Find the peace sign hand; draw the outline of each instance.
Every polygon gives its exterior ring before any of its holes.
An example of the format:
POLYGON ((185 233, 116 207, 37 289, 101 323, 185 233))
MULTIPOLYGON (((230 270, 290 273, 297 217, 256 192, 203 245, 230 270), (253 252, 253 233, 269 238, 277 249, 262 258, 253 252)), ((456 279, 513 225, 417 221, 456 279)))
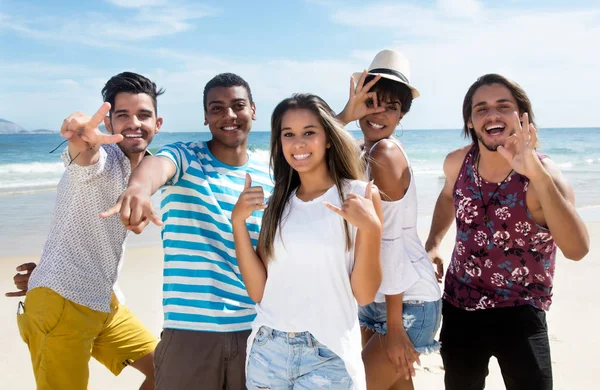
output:
POLYGON ((366 185, 365 198, 357 194, 348 194, 340 207, 335 206, 328 202, 323 202, 329 209, 335 212, 351 224, 357 228, 368 230, 377 228, 381 229, 381 222, 375 209, 373 202, 373 191, 379 191, 374 186, 372 180, 366 185))
POLYGON ((537 143, 537 131, 534 125, 529 123, 528 113, 523 113, 520 119, 516 112, 513 117, 513 134, 508 138, 503 146, 499 146, 497 150, 509 163, 512 169, 518 173, 527 177, 531 178, 540 172, 543 168, 539 159, 535 151, 535 147, 537 143))
POLYGON ((264 189, 260 186, 252 186, 252 180, 250 175, 247 172, 243 191, 240 195, 233 209, 231 218, 233 223, 235 221, 241 220, 245 221, 255 210, 264 210, 267 206, 264 202, 264 189))
POLYGON ((366 70, 364 70, 355 88, 353 77, 350 78, 350 84, 349 99, 342 112, 338 115, 338 119, 345 124, 349 123, 357 119, 360 119, 370 114, 377 113, 385 111, 385 107, 379 107, 377 93, 368 91, 380 80, 381 75, 378 75, 372 80, 365 85, 365 81, 368 74, 366 70))
POLYGON ((103 122, 111 107, 110 103, 104 102, 99 109, 92 117, 80 112, 76 112, 68 116, 63 122, 60 132, 61 136, 69 140, 69 147, 78 152, 83 152, 97 145, 117 143, 123 141, 123 136, 119 134, 106 134, 101 132, 97 127, 103 122))

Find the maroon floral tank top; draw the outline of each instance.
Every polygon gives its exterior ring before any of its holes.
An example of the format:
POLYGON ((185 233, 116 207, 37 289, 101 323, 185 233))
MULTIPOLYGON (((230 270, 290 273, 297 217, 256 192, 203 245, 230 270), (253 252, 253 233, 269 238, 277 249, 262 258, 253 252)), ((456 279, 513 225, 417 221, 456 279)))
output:
POLYGON ((515 172, 502 183, 489 183, 481 179, 474 165, 479 151, 477 143, 467 153, 453 190, 457 233, 455 246, 445 279, 444 299, 455 306, 467 310, 509 307, 528 304, 547 311, 551 303, 556 250, 556 246, 549 230, 536 224, 526 206, 526 196, 529 179, 515 172))

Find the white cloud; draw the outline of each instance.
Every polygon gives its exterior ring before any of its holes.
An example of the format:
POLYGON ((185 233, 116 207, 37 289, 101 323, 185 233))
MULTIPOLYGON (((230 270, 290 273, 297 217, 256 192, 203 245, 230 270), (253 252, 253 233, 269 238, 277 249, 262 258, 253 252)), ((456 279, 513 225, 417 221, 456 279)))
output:
POLYGON ((439 10, 442 14, 453 17, 472 19, 480 15, 482 10, 482 7, 479 1, 475 0, 438 0, 437 2, 439 10))
POLYGON ((36 39, 81 43, 89 46, 118 48, 123 43, 176 34, 194 29, 197 20, 220 13, 220 9, 200 4, 163 5, 158 1, 119 1, 115 2, 132 9, 115 15, 96 12, 89 12, 77 15, 43 16, 30 16, 18 18, 0 14, 0 28, 5 28, 36 39))
MULTIPOLYGON (((405 127, 445 128, 461 126, 461 103, 467 88, 480 75, 494 72, 503 74, 521 84, 531 97, 540 125, 545 126, 590 126, 599 122, 588 109, 581 108, 581 102, 586 101, 595 106, 600 103, 600 96, 594 86, 600 85, 600 53, 594 46, 600 39, 600 8, 572 10, 525 10, 484 8, 474 1, 445 0, 438 2, 436 8, 400 4, 378 3, 366 5, 360 8, 336 8, 331 16, 334 21, 370 32, 377 28, 378 34, 387 34, 391 37, 389 45, 404 53, 411 61, 413 81, 422 94, 405 120, 405 127), (463 4, 463 8, 454 13, 446 12, 455 3, 463 4)), ((354 58, 366 56, 369 52, 355 51, 350 55, 354 58)), ((365 58, 363 67, 368 66, 370 59, 365 58)))
MULTIPOLYGON (((278 102, 296 92, 310 92, 320 95, 338 112, 346 102, 350 74, 358 69, 361 62, 338 60, 293 61, 288 59, 277 59, 269 61, 247 61, 243 63, 228 61, 200 54, 181 56, 185 61, 180 69, 155 69, 146 67, 132 70, 143 74, 156 82, 158 86, 166 88, 166 93, 159 98, 159 114, 165 118, 164 131, 200 131, 207 130, 203 125, 202 93, 205 84, 218 73, 233 72, 240 75, 250 83, 257 108, 258 119, 254 126, 254 130, 269 130, 270 116, 274 107, 278 102)), ((27 128, 50 127, 61 122, 72 111, 94 112, 101 102, 100 91, 107 79, 121 70, 92 68, 82 69, 67 67, 61 70, 60 65, 36 63, 24 68, 14 64, 0 63, 0 84, 4 84, 4 78, 19 80, 10 89, 18 93, 0 91, 0 118, 7 118, 27 128), (51 80, 40 82, 38 72, 45 68, 51 71, 51 80), (36 115, 32 116, 24 106, 24 101, 30 107, 36 107, 36 115)), ((161 51, 173 55, 173 51, 161 51)))
MULTIPOLYGON (((128 31, 114 30, 114 40, 129 53, 140 51, 139 68, 133 70, 149 77, 167 90, 159 100, 159 114, 165 117, 165 131, 203 130, 202 93, 205 83, 217 73, 231 71, 244 77, 252 86, 259 119, 253 128, 267 131, 272 110, 279 101, 295 92, 312 92, 321 96, 337 111, 345 104, 350 74, 367 67, 377 51, 385 47, 392 47, 404 53, 411 61, 413 82, 423 94, 403 121, 404 128, 461 128, 461 103, 467 88, 481 74, 493 72, 501 73, 519 82, 531 97, 539 124, 543 126, 569 127, 599 125, 594 109, 600 102, 596 86, 600 85, 600 54, 594 46, 600 39, 600 8, 574 11, 521 11, 484 8, 476 1, 439 0, 434 7, 382 3, 344 8, 344 4, 331 8, 332 20, 352 27, 356 34, 374 34, 387 37, 370 46, 349 47, 347 54, 299 61, 275 56, 267 59, 220 57, 213 52, 203 53, 195 50, 177 51, 170 48, 149 49, 127 44, 125 37, 118 41, 117 36, 128 31), (168 58, 175 67, 163 69, 153 66, 153 58, 168 58)), ((91 112, 99 106, 100 90, 107 79, 122 70, 118 63, 113 70, 32 62, 0 62, 0 85, 10 86, 11 93, 0 90, 0 115, 30 128, 47 127, 62 120, 70 111, 79 110, 91 112), (24 106, 34 107, 39 115, 32 116, 24 106)), ((155 20, 167 31, 177 31, 193 23, 187 17, 202 17, 203 8, 196 9, 196 13, 173 7, 155 20)), ((138 11, 129 28, 136 31, 126 39, 142 39, 151 35, 142 25, 154 16, 138 11)), ((111 34, 110 30, 119 26, 102 23, 99 16, 96 35, 111 34)), ((15 22, 0 15, 0 25, 15 22)), ((61 31, 58 39, 62 39, 73 31, 61 31)), ((35 29, 31 34, 46 34, 35 29)))

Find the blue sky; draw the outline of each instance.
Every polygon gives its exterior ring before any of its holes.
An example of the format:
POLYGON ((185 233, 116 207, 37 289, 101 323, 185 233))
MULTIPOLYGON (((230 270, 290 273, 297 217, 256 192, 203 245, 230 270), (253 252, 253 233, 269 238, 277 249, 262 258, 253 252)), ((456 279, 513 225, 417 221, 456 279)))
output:
POLYGON ((481 74, 496 72, 516 80, 530 95, 538 122, 542 127, 600 127, 596 112, 600 102, 600 1, 523 0, 502 2, 469 0, 375 1, 333 0, 277 1, 108 0, 102 1, 28 1, 0 0, 0 117, 17 123, 28 129, 43 128, 57 129, 68 114, 77 110, 92 113, 101 103, 100 89, 108 78, 126 69, 145 74, 167 90, 159 101, 159 114, 165 118, 165 131, 203 131, 202 88, 214 74, 227 71, 240 74, 250 83, 257 106, 258 118, 254 130, 268 130, 271 110, 282 99, 295 92, 313 92, 323 97, 338 112, 346 102, 350 75, 367 67, 375 53, 384 48, 395 48, 411 60, 412 82, 422 92, 403 122, 405 129, 461 128, 461 103, 468 86, 481 74))

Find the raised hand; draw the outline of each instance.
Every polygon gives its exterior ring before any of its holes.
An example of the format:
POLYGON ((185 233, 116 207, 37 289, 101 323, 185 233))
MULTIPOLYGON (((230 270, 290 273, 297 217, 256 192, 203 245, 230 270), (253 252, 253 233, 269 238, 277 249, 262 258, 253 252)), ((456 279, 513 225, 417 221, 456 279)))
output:
POLYGON ((377 228, 381 229, 381 222, 378 216, 373 203, 373 191, 377 191, 377 189, 372 187, 374 186, 372 181, 367 184, 364 197, 357 194, 348 194, 340 207, 335 206, 328 202, 323 202, 327 207, 341 216, 352 225, 359 229, 368 229, 377 228))
POLYGON ((141 233, 146 226, 151 222, 158 226, 162 225, 161 219, 154 209, 151 199, 151 194, 140 187, 136 186, 129 186, 119 198, 116 204, 109 209, 99 214, 100 218, 106 218, 119 213, 121 222, 125 225, 126 229, 132 231, 137 234, 141 233))
POLYGON ((513 130, 514 134, 509 137, 503 146, 499 146, 497 150, 509 163, 512 169, 518 173, 527 177, 531 178, 537 174, 543 167, 535 151, 535 147, 537 142, 537 131, 534 125, 529 123, 528 113, 523 113, 520 119, 516 112, 513 117, 513 130))
POLYGON ((240 195, 234 207, 231 218, 232 222, 237 221, 245 221, 255 210, 264 210, 267 206, 264 202, 264 189, 260 186, 252 186, 252 180, 250 175, 246 173, 245 183, 243 192, 240 195))
POLYGON ((368 83, 364 85, 368 72, 364 70, 355 88, 353 77, 350 78, 350 86, 349 99, 342 112, 338 116, 339 119, 346 124, 357 119, 360 119, 367 115, 385 111, 385 107, 379 107, 377 93, 369 91, 382 76, 378 75, 368 83))
POLYGON ((36 263, 26 263, 18 266, 16 269, 19 273, 16 274, 13 278, 14 283, 16 287, 19 291, 5 293, 5 297, 17 297, 26 295, 28 288, 28 283, 31 273, 36 267, 36 263), (25 272, 24 274, 19 272, 25 272))
POLYGON ((97 112, 92 117, 80 112, 76 112, 68 116, 63 122, 60 132, 62 136, 69 140, 69 147, 74 149, 75 151, 82 152, 101 144, 108 144, 122 142, 123 136, 119 134, 114 135, 103 133, 98 129, 98 125, 102 124, 111 107, 109 103, 105 102, 101 106, 97 112))

